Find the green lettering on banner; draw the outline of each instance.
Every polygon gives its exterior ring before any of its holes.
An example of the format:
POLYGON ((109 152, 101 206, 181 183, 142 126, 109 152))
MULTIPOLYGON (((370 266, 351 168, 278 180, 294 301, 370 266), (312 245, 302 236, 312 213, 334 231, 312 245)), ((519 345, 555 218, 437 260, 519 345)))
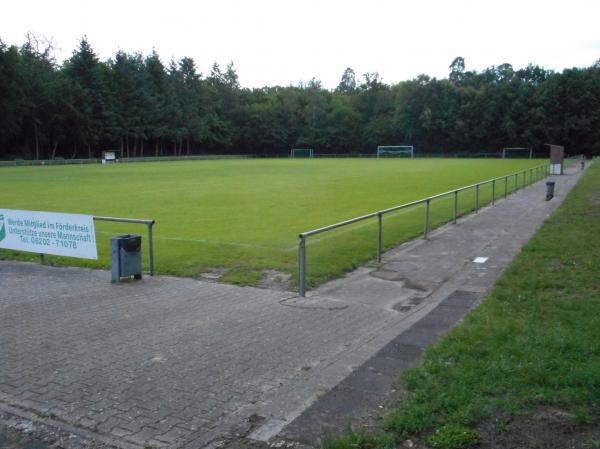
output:
POLYGON ((91 259, 97 259, 97 251, 93 216, 88 215, 48 212, 5 209, 0 209, 0 248, 61 256, 91 259))
POLYGON ((6 232, 4 220, 4 217, 1 213, 0 215, 0 241, 2 241, 6 236, 6 232))

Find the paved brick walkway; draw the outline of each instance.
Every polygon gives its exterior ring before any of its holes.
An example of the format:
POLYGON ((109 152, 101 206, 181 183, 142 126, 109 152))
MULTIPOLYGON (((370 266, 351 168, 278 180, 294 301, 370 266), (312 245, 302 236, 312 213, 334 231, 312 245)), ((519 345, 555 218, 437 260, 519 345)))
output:
POLYGON ((368 340, 400 315, 375 308, 329 301, 286 301, 286 293, 166 277, 146 278, 140 283, 111 284, 107 272, 68 268, 53 268, 38 265, 3 261, 0 265, 0 340, 2 355, 0 359, 0 400, 52 415, 63 420, 140 445, 198 447, 214 438, 251 425, 252 405, 299 378, 303 378, 368 340))
POLYGON ((321 287, 305 300, 288 293, 159 276, 136 283, 111 284, 108 272, 71 268, 58 268, 0 260, 0 407, 13 406, 91 431, 124 447, 147 445, 176 448, 200 448, 224 438, 248 435, 266 441, 294 422, 292 434, 302 435, 304 421, 312 432, 316 425, 309 406, 432 310, 457 288, 483 293, 579 178, 575 175, 560 178, 556 200, 544 203, 542 183, 527 189, 493 207, 432 234, 432 241, 409 243, 387 254, 382 267, 361 269, 344 278, 321 287), (472 265, 472 258, 481 255, 491 257, 487 266, 472 265))

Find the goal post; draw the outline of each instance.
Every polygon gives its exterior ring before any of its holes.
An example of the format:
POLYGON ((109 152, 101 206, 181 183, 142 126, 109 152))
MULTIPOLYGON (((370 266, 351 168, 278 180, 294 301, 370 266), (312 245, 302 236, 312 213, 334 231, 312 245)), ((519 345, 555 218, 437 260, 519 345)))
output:
POLYGON ((502 158, 526 158, 533 159, 533 152, 531 148, 523 147, 507 147, 502 149, 502 158))
POLYGON ((389 145, 377 146, 377 158, 386 157, 407 157, 414 158, 414 147, 411 145, 395 145, 397 146, 389 145))
POLYGON ((293 158, 313 158, 314 156, 314 150, 312 149, 307 149, 295 148, 290 151, 290 157, 293 158))

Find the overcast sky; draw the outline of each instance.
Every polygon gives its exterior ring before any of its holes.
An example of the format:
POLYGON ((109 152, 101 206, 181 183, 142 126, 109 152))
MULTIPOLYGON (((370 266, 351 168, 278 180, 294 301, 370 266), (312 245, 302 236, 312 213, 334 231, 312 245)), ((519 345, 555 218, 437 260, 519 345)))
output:
POLYGON ((0 38, 7 44, 21 44, 29 31, 51 38, 58 48, 56 55, 59 62, 70 56, 82 36, 86 35, 101 59, 108 59, 119 49, 129 52, 139 51, 147 55, 154 47, 164 61, 185 56, 193 57, 200 72, 207 74, 215 61, 224 66, 230 61, 234 62, 242 85, 246 87, 295 84, 315 77, 330 89, 337 85, 345 68, 352 67, 359 76, 366 72, 379 72, 385 82, 394 83, 423 73, 440 78, 447 76, 449 63, 457 56, 464 56, 468 70, 478 70, 508 62, 518 69, 532 62, 550 69, 561 70, 566 67, 587 67, 600 58, 600 0, 518 0, 448 0, 413 1, 405 0, 311 0, 299 1, 277 0, 208 0, 204 1, 162 0, 104 0, 100 1, 40 0, 5 0, 0 6, 0 38))

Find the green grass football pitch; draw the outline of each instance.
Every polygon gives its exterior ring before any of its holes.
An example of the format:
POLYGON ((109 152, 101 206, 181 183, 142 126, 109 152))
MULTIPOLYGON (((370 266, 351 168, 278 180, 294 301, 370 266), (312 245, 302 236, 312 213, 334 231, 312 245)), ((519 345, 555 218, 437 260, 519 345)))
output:
MULTIPOLYGON (((64 212, 135 218, 151 218, 157 221, 154 229, 156 269, 158 273, 193 276, 212 269, 226 269, 225 281, 252 285, 257 283, 266 268, 289 273, 296 278, 298 233, 470 184, 541 164, 541 160, 507 159, 297 159, 293 160, 251 159, 96 165, 78 165, 0 168, 0 208, 64 212)), ((341 274, 373 258, 376 253, 377 227, 375 218, 310 238, 307 248, 309 286, 341 274)), ((419 206, 384 216, 383 243, 388 248, 421 232, 423 225, 423 207, 419 206)), ((145 237, 145 226, 96 222, 99 261, 47 257, 49 263, 109 268, 109 240, 112 235, 139 232, 145 237)), ((431 224, 440 224, 451 219, 453 199, 449 197, 432 202, 431 224)), ((476 203, 473 190, 460 194, 459 208, 461 214, 470 212, 476 203)), ((0 257, 37 260, 37 256, 0 250, 0 257)), ((491 200, 491 188, 490 184, 480 191, 482 205, 491 200)), ((505 192, 502 183, 497 186, 498 197, 505 192)), ((513 177, 508 184, 508 192, 514 189, 513 177)), ((144 242, 144 259, 147 264, 147 248, 144 242)))

